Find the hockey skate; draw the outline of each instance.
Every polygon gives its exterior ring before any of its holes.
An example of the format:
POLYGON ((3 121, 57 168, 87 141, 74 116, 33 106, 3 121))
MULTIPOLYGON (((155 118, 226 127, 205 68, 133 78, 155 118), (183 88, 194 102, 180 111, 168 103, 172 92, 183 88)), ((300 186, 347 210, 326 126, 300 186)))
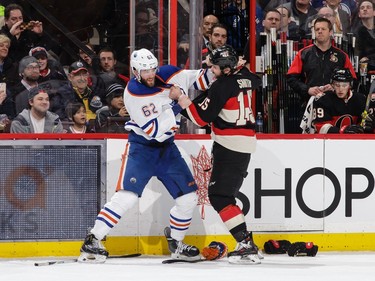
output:
POLYGON ((168 247, 171 253, 171 258, 174 259, 191 261, 200 260, 201 258, 199 250, 197 247, 183 243, 182 241, 178 241, 172 238, 171 235, 171 230, 168 226, 164 229, 164 233, 168 243, 168 247))
POLYGON ((234 264, 259 264, 261 263, 260 259, 264 258, 263 255, 259 254, 259 252, 258 248, 253 241, 251 233, 250 232, 248 237, 247 237, 242 241, 237 243, 237 245, 234 251, 228 253, 228 262, 234 264))
POLYGON ((252 232, 249 232, 249 239, 253 240, 252 241, 252 243, 257 252, 258 258, 260 259, 264 259, 264 256, 262 252, 256 244, 254 243, 253 238, 252 232))
POLYGON ((78 262, 102 263, 104 263, 105 262, 107 257, 108 257, 108 253, 105 249, 101 242, 94 236, 94 234, 89 233, 86 237, 82 246, 80 250, 81 254, 78 259, 78 262))

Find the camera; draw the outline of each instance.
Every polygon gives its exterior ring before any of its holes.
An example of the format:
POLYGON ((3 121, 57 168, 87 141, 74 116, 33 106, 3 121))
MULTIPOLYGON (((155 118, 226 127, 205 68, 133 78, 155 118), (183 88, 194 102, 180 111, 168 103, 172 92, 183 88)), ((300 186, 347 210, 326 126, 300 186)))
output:
POLYGON ((26 23, 27 22, 24 22, 20 24, 20 29, 23 30, 32 30, 32 29, 34 26, 34 24, 30 22, 26 23))

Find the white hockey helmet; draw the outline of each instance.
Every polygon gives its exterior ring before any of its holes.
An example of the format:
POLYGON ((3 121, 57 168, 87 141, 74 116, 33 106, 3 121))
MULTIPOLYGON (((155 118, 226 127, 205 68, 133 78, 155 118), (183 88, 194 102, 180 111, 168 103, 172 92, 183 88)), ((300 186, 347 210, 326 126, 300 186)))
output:
POLYGON ((156 57, 155 57, 153 53, 146 49, 142 48, 143 49, 133 51, 131 55, 130 63, 132 68, 132 70, 138 81, 142 81, 141 80, 140 74, 141 70, 145 70, 154 69, 158 67, 158 61, 156 57), (134 72, 137 71, 137 73, 134 72))

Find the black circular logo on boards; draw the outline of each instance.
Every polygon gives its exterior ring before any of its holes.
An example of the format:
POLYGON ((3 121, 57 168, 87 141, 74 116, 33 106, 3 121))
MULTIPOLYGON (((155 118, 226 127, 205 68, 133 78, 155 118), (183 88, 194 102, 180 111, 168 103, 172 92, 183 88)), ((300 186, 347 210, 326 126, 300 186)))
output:
POLYGON ((318 168, 313 168, 304 173, 300 179, 297 184, 296 191, 296 199, 299 206, 303 212, 311 217, 316 218, 322 218, 328 216, 336 209, 339 204, 341 195, 341 190, 339 181, 335 175, 330 170, 322 168, 316 167, 318 168), (324 210, 320 211, 313 210, 307 206, 303 198, 302 193, 304 185, 308 179, 315 175, 322 175, 330 179, 332 183, 335 190, 333 200, 330 206, 324 210))

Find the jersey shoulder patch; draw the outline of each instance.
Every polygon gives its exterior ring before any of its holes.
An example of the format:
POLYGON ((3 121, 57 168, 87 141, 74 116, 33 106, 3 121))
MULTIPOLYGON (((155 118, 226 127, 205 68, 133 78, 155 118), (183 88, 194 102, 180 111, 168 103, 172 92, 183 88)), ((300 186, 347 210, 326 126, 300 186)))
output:
POLYGON ((180 68, 175 66, 169 65, 163 65, 165 66, 161 66, 156 74, 157 78, 163 82, 166 83, 175 75, 182 71, 183 69, 180 68))

